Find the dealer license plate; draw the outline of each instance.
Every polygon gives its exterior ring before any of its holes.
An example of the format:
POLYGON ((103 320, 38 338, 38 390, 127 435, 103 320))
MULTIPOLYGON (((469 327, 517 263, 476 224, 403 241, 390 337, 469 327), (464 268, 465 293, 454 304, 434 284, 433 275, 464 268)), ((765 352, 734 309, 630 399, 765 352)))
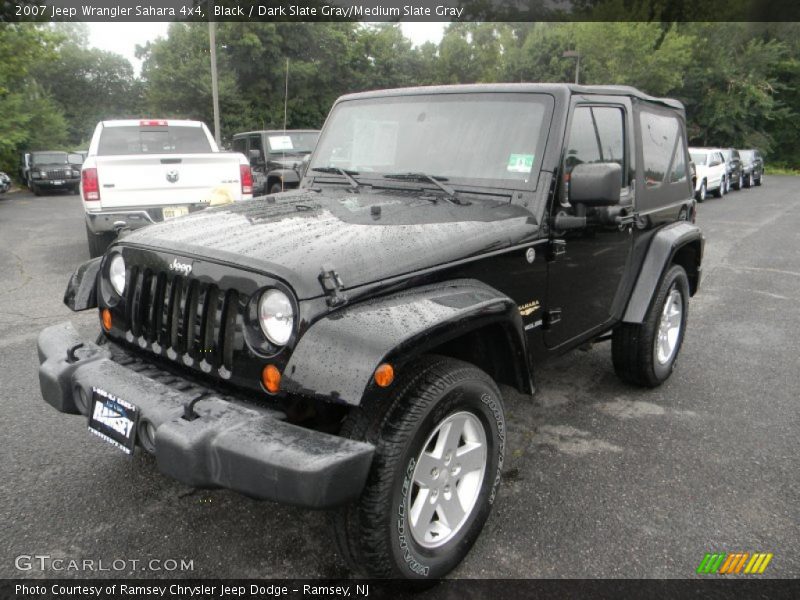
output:
POLYGON ((92 400, 88 427, 90 432, 110 443, 127 454, 132 454, 135 446, 136 432, 139 412, 137 407, 99 388, 93 387, 92 400))
POLYGON ((188 207, 184 206, 180 206, 176 207, 164 207, 162 210, 162 215, 164 220, 166 220, 187 215, 189 211, 188 207))

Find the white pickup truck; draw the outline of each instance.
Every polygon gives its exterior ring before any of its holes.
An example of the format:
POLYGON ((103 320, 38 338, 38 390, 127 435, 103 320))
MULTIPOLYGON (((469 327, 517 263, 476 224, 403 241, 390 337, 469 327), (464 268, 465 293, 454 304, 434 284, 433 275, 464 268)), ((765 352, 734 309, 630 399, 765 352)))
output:
POLYGON ((100 122, 95 129, 81 175, 81 195, 86 216, 86 227, 89 252, 92 257, 101 255, 121 230, 138 228, 156 222, 181 216, 210 206, 251 198, 253 181, 249 163, 244 155, 219 151, 208 129, 202 122, 183 120, 114 120, 100 122))

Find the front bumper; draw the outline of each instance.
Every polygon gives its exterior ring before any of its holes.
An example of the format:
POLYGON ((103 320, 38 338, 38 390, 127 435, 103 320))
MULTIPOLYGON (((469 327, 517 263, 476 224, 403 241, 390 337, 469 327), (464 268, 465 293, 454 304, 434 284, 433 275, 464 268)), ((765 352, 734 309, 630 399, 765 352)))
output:
POLYGON ((268 407, 248 403, 210 391, 191 382, 163 372, 153 365, 134 358, 128 367, 113 360, 110 348, 82 340, 70 322, 43 329, 38 340, 40 386, 44 400, 61 412, 86 415, 93 385, 135 404, 140 410, 139 431, 149 423, 156 429, 153 450, 160 471, 188 485, 204 488, 223 487, 252 497, 312 508, 330 508, 358 499, 364 486, 374 451, 374 445, 354 441, 287 423, 282 412, 268 407), (183 417, 185 404, 204 394, 194 407, 197 418, 188 421, 183 417))
POLYGON ((50 179, 31 179, 31 183, 41 188, 58 189, 70 189, 77 188, 80 183, 80 179, 60 179, 56 180, 50 179))

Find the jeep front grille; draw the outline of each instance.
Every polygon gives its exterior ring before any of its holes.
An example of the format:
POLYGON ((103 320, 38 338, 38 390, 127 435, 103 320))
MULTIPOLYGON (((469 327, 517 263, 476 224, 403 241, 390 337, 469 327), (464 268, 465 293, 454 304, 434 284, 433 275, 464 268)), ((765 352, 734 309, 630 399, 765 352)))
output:
POLYGON ((50 179, 66 179, 71 177, 71 170, 65 169, 54 169, 46 171, 45 176, 50 179))
POLYGON ((133 266, 128 274, 130 284, 126 293, 126 320, 129 332, 142 348, 148 348, 172 360, 181 361, 188 366, 196 366, 206 373, 216 369, 223 378, 228 378, 232 372, 234 349, 242 344, 241 328, 236 321, 240 319, 240 298, 236 290, 224 290, 213 284, 207 284, 180 275, 133 266))

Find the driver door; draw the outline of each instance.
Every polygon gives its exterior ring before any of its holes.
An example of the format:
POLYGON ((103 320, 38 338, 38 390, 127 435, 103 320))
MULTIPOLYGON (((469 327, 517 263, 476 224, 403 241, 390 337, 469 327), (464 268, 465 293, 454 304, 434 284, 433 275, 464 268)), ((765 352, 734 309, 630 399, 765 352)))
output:
MULTIPOLYGON (((548 289, 544 339, 546 346, 553 350, 600 330, 611 321, 615 301, 632 247, 632 221, 621 224, 602 218, 604 208, 587 211, 586 227, 565 231, 551 230, 552 253, 548 268, 548 289)), ((568 130, 562 167, 562 185, 551 211, 553 217, 560 212, 569 215, 574 215, 577 209, 568 203, 569 176, 577 164, 615 162, 622 166, 620 206, 633 210, 633 172, 630 159, 631 105, 615 97, 613 104, 578 103, 574 106, 568 130)))

